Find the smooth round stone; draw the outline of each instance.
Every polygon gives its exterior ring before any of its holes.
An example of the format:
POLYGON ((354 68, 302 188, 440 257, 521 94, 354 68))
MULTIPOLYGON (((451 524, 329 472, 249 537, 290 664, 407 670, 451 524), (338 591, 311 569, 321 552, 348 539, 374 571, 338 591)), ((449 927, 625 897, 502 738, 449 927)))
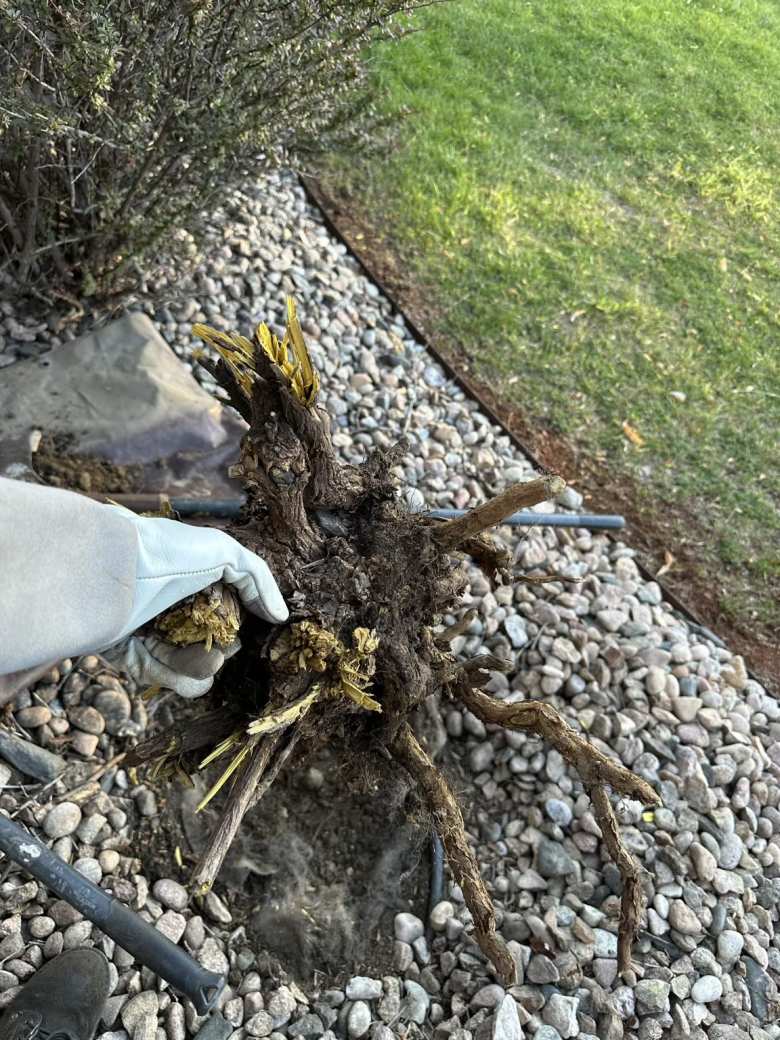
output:
POLYGON ((73 865, 74 869, 96 885, 100 883, 103 873, 102 869, 98 860, 92 857, 83 857, 76 860, 73 865))
POLYGON ((721 931, 717 938, 717 949, 719 961, 727 965, 733 963, 741 955, 744 945, 744 937, 738 932, 730 929, 721 931))
POLYGON ((451 902, 445 900, 437 904, 431 911, 429 921, 434 932, 442 932, 446 929, 447 921, 455 915, 455 908, 451 902))
POLYGON ((367 1033, 371 1025, 371 1012, 367 1004, 363 1000, 359 1000, 350 1008, 347 1021, 347 1028, 348 1036, 353 1040, 358 1040, 367 1033))
POLYGON ((394 920, 394 930, 396 939, 407 944, 412 944, 417 939, 423 936, 425 930, 423 922, 417 917, 411 913, 403 912, 397 914, 394 920))
POLYGON ((705 975, 698 979, 693 985, 691 992, 691 997, 695 1002, 703 1004, 715 1002, 719 1000, 723 992, 723 986, 721 980, 713 975, 705 975))
POLYGON ((669 922, 674 929, 684 935, 698 936, 702 931, 703 927, 702 922, 698 915, 686 904, 680 900, 676 900, 671 903, 669 913, 669 922))
POLYGON ((735 833, 729 833, 724 836, 720 843, 720 854, 718 858, 719 865, 722 869, 729 870, 734 870, 738 866, 743 854, 744 849, 744 845, 741 838, 735 833))
POLYGON ((31 919, 29 923, 29 930, 32 938, 42 940, 47 938, 55 930, 56 925, 53 919, 47 916, 41 915, 31 919))
POLYGON ((555 823, 562 827, 567 827, 571 823, 573 815, 572 811, 567 803, 559 799, 548 799, 545 803, 545 810, 549 818, 555 823))
POLYGON ((154 896, 163 906, 180 912, 186 908, 188 901, 188 894, 186 889, 180 884, 172 879, 163 878, 157 881, 153 886, 152 891, 154 896))
POLYGON ((55 806, 48 812, 43 824, 44 831, 48 837, 56 839, 73 834, 81 823, 82 815, 80 807, 76 803, 66 801, 55 806))

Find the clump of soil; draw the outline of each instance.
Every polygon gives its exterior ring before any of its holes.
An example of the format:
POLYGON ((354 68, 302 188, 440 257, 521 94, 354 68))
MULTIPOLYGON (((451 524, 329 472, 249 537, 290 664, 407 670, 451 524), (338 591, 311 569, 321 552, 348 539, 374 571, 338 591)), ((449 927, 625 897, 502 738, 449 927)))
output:
POLYGON ((72 435, 60 433, 44 433, 37 451, 33 454, 33 469, 49 485, 88 493, 103 494, 117 494, 142 491, 142 467, 137 465, 119 465, 97 457, 76 452, 73 447, 75 439, 72 435))

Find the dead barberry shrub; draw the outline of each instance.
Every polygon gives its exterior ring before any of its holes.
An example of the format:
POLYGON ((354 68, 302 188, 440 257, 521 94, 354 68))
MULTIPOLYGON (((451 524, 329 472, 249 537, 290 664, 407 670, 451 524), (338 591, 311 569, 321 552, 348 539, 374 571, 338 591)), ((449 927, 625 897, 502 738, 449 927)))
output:
POLYGON ((374 38, 402 35, 419 0, 137 0, 20 0, 0 4, 0 270, 33 292, 110 293, 132 281, 132 271, 183 227, 197 232, 197 220, 232 180, 260 166, 295 160, 362 140, 372 120, 364 51, 374 38))

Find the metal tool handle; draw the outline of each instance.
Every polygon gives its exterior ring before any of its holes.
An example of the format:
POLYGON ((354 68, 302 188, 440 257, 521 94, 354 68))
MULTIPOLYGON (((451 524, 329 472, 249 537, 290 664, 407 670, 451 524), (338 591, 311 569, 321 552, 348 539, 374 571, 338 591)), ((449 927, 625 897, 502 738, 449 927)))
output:
POLYGON ((53 892, 73 906, 143 965, 149 968, 192 1001, 198 1013, 202 1015, 213 1008, 225 984, 225 977, 205 969, 186 952, 130 910, 57 857, 35 837, 5 816, 0 814, 0 849, 53 892))

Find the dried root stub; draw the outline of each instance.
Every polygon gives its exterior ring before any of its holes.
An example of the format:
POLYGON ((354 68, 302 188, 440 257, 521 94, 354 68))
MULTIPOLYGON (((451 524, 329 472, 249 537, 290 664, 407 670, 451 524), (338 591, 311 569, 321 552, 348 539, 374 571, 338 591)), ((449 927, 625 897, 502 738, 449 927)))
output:
MULTIPOLYGON (((444 522, 406 510, 396 478, 406 445, 371 454, 360 467, 339 463, 331 443, 329 415, 317 404, 319 383, 291 300, 283 340, 262 324, 250 338, 197 325, 194 331, 220 355, 216 365, 203 358, 249 425, 234 474, 243 480, 248 502, 240 521, 222 524, 235 538, 267 560, 290 606, 290 623, 275 628, 249 617, 243 619, 240 650, 224 667, 203 715, 136 748, 134 760, 152 762, 157 773, 179 775, 216 762, 218 778, 202 802, 223 799, 220 819, 193 879, 202 889, 212 885, 245 813, 263 796, 288 761, 299 762, 325 743, 351 758, 365 756, 404 771, 415 782, 445 848, 452 873, 473 915, 476 940, 505 983, 514 980, 514 962, 496 930, 495 912, 464 829, 463 815, 448 784, 415 737, 410 722, 415 709, 434 693, 459 700, 485 722, 539 733, 577 770, 592 798, 606 846, 622 872, 624 892, 620 932, 620 968, 626 971, 642 910, 639 867, 621 841, 607 788, 654 806, 659 800, 652 788, 576 734, 551 706, 538 702, 502 703, 482 692, 491 670, 504 664, 490 657, 459 664, 448 649, 460 626, 436 635, 434 627, 444 613, 456 612, 467 582, 465 559, 470 555, 495 582, 511 582, 510 557, 485 532, 512 513, 558 495, 565 484, 551 474, 512 487, 456 521, 444 522)), ((231 641, 238 611, 219 590, 196 598, 158 622, 167 638, 231 641)))

